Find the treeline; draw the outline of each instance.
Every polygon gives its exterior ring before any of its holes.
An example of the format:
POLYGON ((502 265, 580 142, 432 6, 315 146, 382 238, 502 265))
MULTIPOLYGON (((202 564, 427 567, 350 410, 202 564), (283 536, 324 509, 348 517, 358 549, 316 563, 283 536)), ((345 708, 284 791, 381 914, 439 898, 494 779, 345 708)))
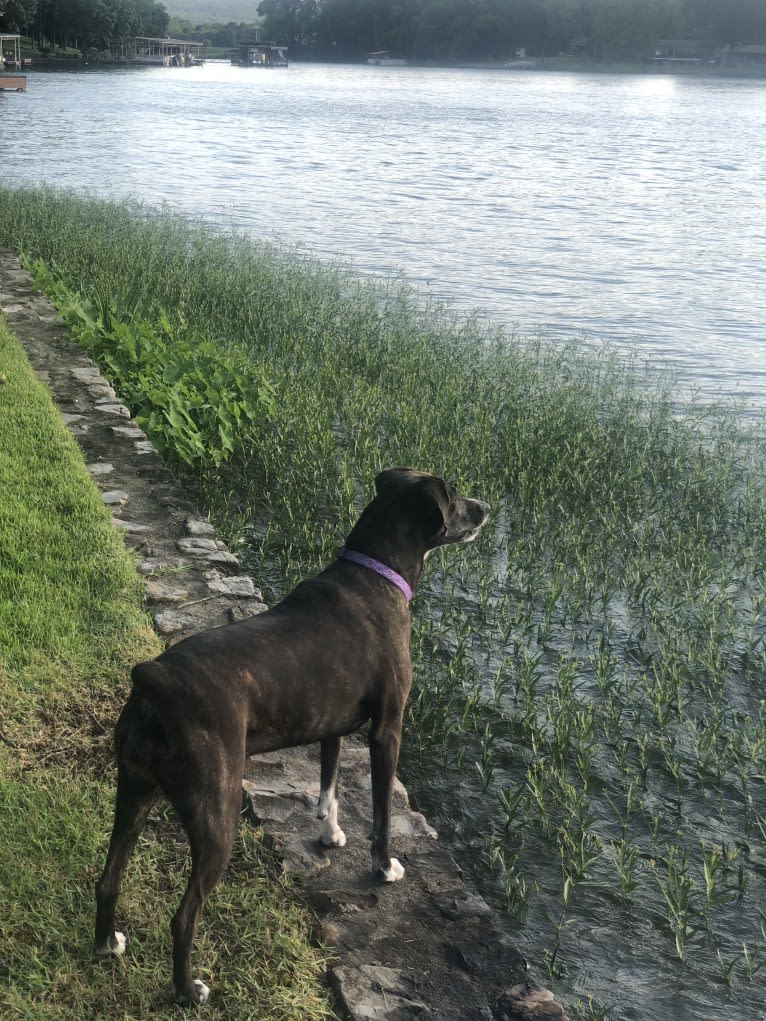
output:
POLYGON ((652 55, 657 39, 694 39, 710 50, 730 44, 766 42, 766 0, 262 0, 259 10, 262 18, 262 36, 289 45, 291 55, 355 61, 368 51, 389 50, 396 55, 418 61, 504 60, 523 47, 529 54, 550 55, 562 53, 584 54, 593 59, 639 59, 652 55))
POLYGON ((112 40, 137 36, 164 36, 170 18, 165 7, 154 0, 1 0, 4 17, 0 17, 1 31, 9 33, 19 33, 29 36, 41 52, 70 48, 86 52, 91 50, 107 51, 112 40))
MULTIPOLYGON (((487 61, 507 59, 523 48, 529 55, 546 56, 569 52, 595 60, 639 60, 653 54, 658 39, 695 39, 703 51, 730 45, 766 42, 766 0, 260 0, 260 37, 287 45, 292 58, 357 61, 370 51, 385 50, 414 61, 487 61)), ((195 24, 185 19, 171 18, 163 4, 150 0, 1 0, 0 30, 30 35, 40 49, 69 46, 83 51, 108 49, 110 41, 139 35, 162 36, 171 32, 216 47, 227 47, 255 38, 255 23, 195 24)))

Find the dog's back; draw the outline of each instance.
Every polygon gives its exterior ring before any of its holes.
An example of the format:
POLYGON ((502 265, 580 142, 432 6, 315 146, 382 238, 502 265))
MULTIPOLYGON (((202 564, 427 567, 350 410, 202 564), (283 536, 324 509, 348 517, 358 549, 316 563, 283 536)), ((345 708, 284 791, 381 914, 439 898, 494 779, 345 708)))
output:
POLYGON ((201 728, 220 734, 225 741, 239 743, 244 733, 248 754, 311 743, 328 736, 353 732, 369 719, 384 683, 409 688, 409 615, 404 602, 384 579, 379 579, 380 597, 370 609, 369 579, 352 564, 338 561, 296 588, 275 607, 246 620, 196 634, 171 647, 154 660, 136 665, 132 671, 133 693, 118 723, 118 747, 125 747, 129 728, 140 744, 140 730, 148 726, 169 752, 186 731, 201 728))

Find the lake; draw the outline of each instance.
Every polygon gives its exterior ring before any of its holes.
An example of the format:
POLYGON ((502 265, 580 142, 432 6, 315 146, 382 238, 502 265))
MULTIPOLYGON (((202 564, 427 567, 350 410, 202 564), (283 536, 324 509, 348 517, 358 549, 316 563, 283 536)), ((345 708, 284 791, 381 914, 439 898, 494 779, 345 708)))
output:
MULTIPOLYGON (((41 182, 90 191, 104 198, 134 196, 354 267, 362 274, 402 273, 422 290, 532 334, 539 330, 560 339, 582 336, 640 352, 656 369, 676 365, 681 389, 712 397, 742 397, 762 417, 766 402, 766 82, 665 77, 301 65, 271 72, 212 63, 196 69, 31 72, 28 93, 0 98, 1 179, 4 184, 41 182)), ((763 1017, 763 985, 738 983, 732 995, 717 975, 666 961, 661 969, 648 948, 659 930, 645 903, 625 913, 628 939, 618 941, 597 910, 570 927, 567 938, 582 951, 576 973, 552 988, 617 1004, 614 1016, 639 1021, 763 1017)), ((545 889, 531 898, 544 914, 554 903, 545 889)), ((533 934, 521 929, 513 934, 523 949, 533 934)), ((418 776, 406 780, 417 791, 418 776)))
POLYGON ((1 179, 6 183, 46 182, 117 198, 128 194, 299 247, 309 254, 350 264, 364 274, 404 273, 415 285, 465 310, 477 309, 520 330, 634 347, 655 365, 674 364, 683 387, 708 397, 732 396, 766 407, 766 81, 677 77, 304 65, 268 72, 209 61, 203 68, 30 73, 28 93, 0 98, 1 179))

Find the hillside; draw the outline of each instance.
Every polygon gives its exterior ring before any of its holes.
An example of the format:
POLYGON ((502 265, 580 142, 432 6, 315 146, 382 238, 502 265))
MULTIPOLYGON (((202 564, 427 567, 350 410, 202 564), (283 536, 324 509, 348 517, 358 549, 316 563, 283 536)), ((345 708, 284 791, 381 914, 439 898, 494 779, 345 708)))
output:
POLYGON ((257 19, 259 0, 165 0, 164 5, 171 17, 188 20, 197 23, 216 23, 243 22, 254 23, 257 19))

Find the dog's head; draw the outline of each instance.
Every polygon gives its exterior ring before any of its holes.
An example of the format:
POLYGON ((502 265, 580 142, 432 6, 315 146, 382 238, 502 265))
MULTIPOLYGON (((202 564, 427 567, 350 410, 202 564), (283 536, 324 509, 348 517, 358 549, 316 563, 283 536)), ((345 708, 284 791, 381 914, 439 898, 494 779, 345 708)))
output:
POLYGON ((406 509, 420 527, 426 551, 445 545, 472 541, 477 536, 489 513, 489 506, 482 501, 459 496, 453 487, 440 478, 411 468, 392 468, 381 472, 374 481, 379 500, 390 502, 406 509))

